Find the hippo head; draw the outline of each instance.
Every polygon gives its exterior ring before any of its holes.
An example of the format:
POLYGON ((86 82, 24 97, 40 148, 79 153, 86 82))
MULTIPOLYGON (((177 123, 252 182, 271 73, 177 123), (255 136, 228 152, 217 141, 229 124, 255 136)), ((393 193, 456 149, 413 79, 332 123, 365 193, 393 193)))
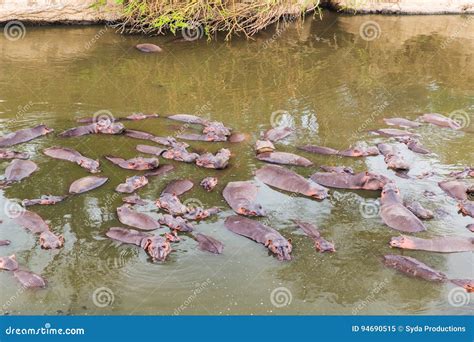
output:
POLYGON ((389 243, 389 244, 391 247, 400 248, 406 248, 410 249, 415 247, 413 243, 410 240, 403 236, 398 236, 400 237, 392 237, 389 243))
POLYGON ((86 169, 91 171, 93 173, 101 172, 99 170, 99 162, 94 160, 86 159, 82 159, 82 158, 78 160, 77 164, 82 167, 86 169))
POLYGON ((246 201, 247 202, 240 206, 237 212, 242 215, 247 216, 265 216, 266 214, 263 208, 260 204, 246 201))
POLYGON ((0 257, 0 269, 13 271, 17 269, 18 268, 18 264, 16 260, 16 257, 13 253, 13 255, 2 257, 0 257))
POLYGON ((315 247, 318 251, 324 252, 328 251, 329 252, 335 252, 335 248, 334 244, 324 239, 320 238, 314 241, 315 247))
POLYGON ((400 191, 396 184, 392 182, 390 182, 385 185, 384 186, 381 193, 381 200, 382 204, 387 203, 401 203, 400 191))
POLYGON ((379 190, 383 188, 385 184, 390 181, 386 178, 387 177, 381 175, 368 172, 365 172, 365 174, 362 179, 362 183, 364 191, 365 190, 379 190))
POLYGON ((270 251, 275 254, 280 261, 287 260, 291 260, 291 256, 290 254, 292 250, 292 248, 291 239, 278 238, 273 240, 268 240, 265 244, 270 251))
POLYGON ((312 188, 310 191, 309 196, 316 199, 321 200, 325 199, 328 195, 328 193, 327 189, 323 188, 312 188))
POLYGON ((144 243, 142 244, 143 248, 151 257, 155 261, 164 261, 171 251, 171 247, 168 240, 158 235, 156 235, 145 239, 144 243))
POLYGON ((48 134, 54 132, 54 129, 48 128, 47 126, 43 125, 42 126, 42 130, 43 134, 48 134))
POLYGON ((165 239, 171 242, 179 242, 180 240, 179 236, 178 235, 176 230, 174 230, 170 233, 165 233, 165 239))
POLYGON ((62 235, 56 236, 55 234, 48 230, 49 231, 45 231, 41 234, 39 239, 41 247, 45 249, 55 249, 63 247, 64 243, 64 238, 62 235))

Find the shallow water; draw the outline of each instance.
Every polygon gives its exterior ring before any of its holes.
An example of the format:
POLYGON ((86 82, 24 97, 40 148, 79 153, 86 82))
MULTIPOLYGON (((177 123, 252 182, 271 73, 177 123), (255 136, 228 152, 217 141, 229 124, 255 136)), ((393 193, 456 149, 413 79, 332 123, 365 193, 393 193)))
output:
MULTIPOLYGON (((200 251, 191 236, 184 236, 166 263, 152 264, 142 250, 110 241, 104 235, 108 228, 120 225, 114 213, 122 198, 112 190, 135 172, 122 170, 103 159, 103 155, 136 156, 135 145, 147 142, 120 136, 91 136, 61 139, 53 135, 20 145, 15 149, 30 152, 41 170, 25 181, 0 191, 1 209, 13 201, 48 194, 65 194, 71 181, 89 174, 74 164, 49 158, 41 153, 44 148, 55 145, 71 147, 92 158, 100 158, 102 173, 111 179, 104 187, 75 197, 54 206, 30 208, 49 221, 53 231, 65 235, 65 248, 53 251, 41 250, 36 237, 18 226, 0 209, 0 239, 11 239, 12 245, 0 248, 0 256, 15 253, 21 265, 47 278, 47 289, 24 291, 8 271, 0 272, 2 313, 16 314, 450 314, 467 314, 474 304, 455 306, 451 284, 434 284, 402 275, 382 266, 381 258, 386 252, 413 256, 452 278, 474 277, 472 253, 440 254, 389 249, 388 240, 399 233, 384 226, 376 211, 376 192, 333 190, 330 198, 320 202, 290 195, 260 184, 259 200, 269 213, 271 225, 293 241, 294 261, 281 263, 262 246, 230 232, 223 226, 223 219, 232 214, 220 194, 227 181, 252 179, 254 170, 265 164, 256 160, 251 146, 260 133, 277 123, 292 124, 297 133, 277 145, 278 150, 296 152, 295 145, 311 143, 343 149, 360 142, 371 145, 388 139, 369 134, 369 130, 384 127, 383 117, 403 117, 414 119, 425 112, 456 113, 466 123, 462 132, 425 125, 417 130, 424 145, 436 153, 424 157, 401 148, 412 165, 411 176, 432 170, 440 174, 424 180, 403 180, 387 169, 382 156, 356 159, 312 155, 298 151, 316 164, 309 168, 293 168, 306 177, 323 165, 350 165, 357 171, 369 170, 383 173, 398 183, 405 199, 417 199, 429 209, 442 211, 435 219, 426 223, 428 230, 416 236, 429 237, 448 235, 473 236, 465 227, 474 220, 456 213, 456 205, 435 184, 450 172, 474 164, 472 143, 474 102, 473 80, 474 21, 462 16, 361 16, 353 17, 324 13, 323 18, 266 30, 253 40, 172 42, 169 37, 149 38, 116 35, 110 27, 28 27, 24 38, 13 42, 0 37, 0 134, 44 123, 59 132, 76 125, 75 120, 105 109, 118 118, 136 112, 167 114, 191 113, 222 121, 237 131, 250 134, 247 143, 190 143, 199 152, 227 147, 233 152, 230 168, 222 171, 207 170, 191 165, 163 160, 176 166, 175 170, 138 191, 143 198, 156 199, 169 180, 186 177, 194 181, 196 187, 182 198, 224 208, 219 216, 196 224, 196 230, 213 236, 225 244, 224 254, 217 256, 200 251), (324 237, 335 243, 338 252, 324 255, 315 251, 312 244, 289 220, 297 218, 317 223, 324 237), (152 42, 164 47, 163 54, 145 55, 132 47, 139 42, 152 42), (373 40, 364 40, 359 31, 368 20, 377 23, 380 34, 373 40), (207 193, 197 185, 206 175, 217 175, 220 183, 213 193, 207 193), (424 190, 436 192, 433 198, 423 196, 424 190)), ((144 130, 161 136, 174 135, 182 124, 162 118, 125 123, 126 127, 144 130)), ((2 173, 8 162, 2 160, 2 173)))

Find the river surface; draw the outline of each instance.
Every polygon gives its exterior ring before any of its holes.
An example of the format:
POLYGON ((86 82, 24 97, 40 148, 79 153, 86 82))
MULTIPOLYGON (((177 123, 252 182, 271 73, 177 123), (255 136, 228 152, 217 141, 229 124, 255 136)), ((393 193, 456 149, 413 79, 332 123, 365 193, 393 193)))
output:
MULTIPOLYGON (((417 200, 435 212, 436 218, 426 222, 427 231, 416 235, 425 238, 449 235, 472 236, 465 226, 474 221, 457 213, 456 205, 436 185, 451 172, 474 164, 473 140, 474 86, 474 19, 461 16, 345 16, 324 12, 322 18, 308 19, 302 25, 292 24, 271 28, 251 39, 236 38, 230 42, 198 40, 193 42, 172 41, 172 37, 121 36, 108 27, 27 27, 23 38, 13 42, 0 35, 0 134, 43 123, 55 129, 56 133, 18 146, 14 149, 29 152, 41 169, 29 178, 0 192, 1 209, 13 202, 48 194, 65 194, 71 182, 89 174, 75 164, 49 158, 40 151, 52 145, 67 146, 101 162, 102 174, 111 179, 105 186, 53 206, 30 208, 49 221, 52 231, 65 235, 65 247, 59 250, 41 250, 37 237, 12 222, 4 210, 0 210, 0 239, 10 239, 12 245, 1 247, 0 255, 15 254, 22 268, 41 274, 48 282, 46 289, 24 290, 8 271, 0 272, 2 313, 17 314, 253 314, 257 315, 278 314, 465 314, 473 310, 474 298, 464 294, 471 304, 454 301, 451 284, 430 283, 387 269, 381 262, 383 254, 392 253, 415 257, 452 278, 474 278, 472 253, 442 254, 391 249, 387 241, 400 234, 384 225, 377 213, 377 192, 331 190, 331 197, 323 201, 293 196, 259 183, 259 202, 268 210, 270 224, 293 242, 293 261, 280 263, 265 247, 227 230, 222 223, 232 213, 220 194, 227 182, 253 179, 254 171, 265 164, 255 159, 253 144, 262 132, 277 124, 291 125, 297 133, 276 144, 278 150, 302 154, 316 164, 310 168, 291 168, 306 177, 317 171, 319 165, 347 165, 358 171, 368 170, 382 173, 396 181, 405 200, 417 200), (141 249, 107 240, 105 233, 110 227, 121 226, 114 212, 123 197, 114 194, 114 187, 136 172, 121 170, 103 158, 104 154, 129 158, 139 155, 134 146, 145 142, 121 136, 91 136, 62 139, 55 134, 78 124, 74 120, 104 110, 119 118, 135 112, 168 114, 189 113, 220 120, 237 131, 249 134, 246 143, 189 143, 199 153, 227 147, 233 152, 229 168, 221 171, 203 169, 196 166, 162 159, 162 164, 174 164, 175 170, 138 191, 143 198, 155 199, 170 180, 189 177, 196 186, 184 195, 182 199, 223 208, 219 215, 196 224, 196 230, 215 237, 225 243, 224 254, 217 256, 199 250, 190 235, 184 235, 165 263, 152 263, 141 249), (460 132, 428 125, 416 129, 424 145, 435 153, 428 155, 414 154, 401 146, 402 153, 412 165, 409 175, 414 177, 430 170, 438 174, 425 179, 402 179, 386 168, 383 157, 351 158, 312 155, 297 150, 295 146, 309 143, 343 149, 355 144, 368 144, 392 140, 371 134, 370 130, 385 127, 383 117, 402 117, 414 120, 426 111, 459 117, 465 127, 460 132), (326 239, 335 243, 336 253, 317 253, 312 242, 292 225, 291 219, 302 219, 317 224, 326 239), (145 41, 163 46, 162 54, 142 54, 133 45, 145 41), (217 175, 220 185, 208 194, 197 184, 207 175, 217 175), (376 33, 362 30, 369 21, 376 33), (429 196, 422 195, 427 190, 435 193, 429 196)), ((182 124, 161 118, 125 123, 126 127, 147 131, 160 136, 174 136, 182 124)), ((9 162, 0 161, 2 173, 9 162)))

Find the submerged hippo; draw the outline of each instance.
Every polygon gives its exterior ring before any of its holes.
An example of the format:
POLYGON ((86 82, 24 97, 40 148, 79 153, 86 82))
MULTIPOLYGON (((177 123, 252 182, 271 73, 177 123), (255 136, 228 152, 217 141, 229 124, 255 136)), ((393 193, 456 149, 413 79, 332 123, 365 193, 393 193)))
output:
POLYGON ((147 177, 143 176, 131 176, 133 177, 128 177, 125 182, 118 185, 115 190, 120 193, 131 193, 147 185, 148 181, 147 177))
POLYGON ((231 134, 231 129, 227 127, 221 122, 216 121, 212 121, 205 124, 205 126, 203 130, 203 133, 210 136, 224 137, 232 135, 231 134))
POLYGON ((108 177, 87 176, 89 177, 84 177, 79 179, 75 181, 70 185, 69 192, 71 194, 79 194, 96 189, 104 184, 108 181, 108 177))
POLYGON ((446 253, 463 252, 474 251, 474 238, 457 237, 453 236, 438 237, 430 239, 425 239, 403 235, 398 237, 392 237, 389 246, 403 249, 416 250, 420 250, 434 252, 446 253))
POLYGON ((450 173, 449 176, 454 178, 459 179, 471 177, 474 177, 474 168, 472 167, 465 167, 463 170, 459 171, 455 171, 450 173))
POLYGON ((322 237, 319 231, 315 225, 299 220, 292 221, 300 228, 302 229, 304 233, 314 241, 314 245, 316 250, 320 252, 336 252, 335 247, 333 243, 329 242, 322 237))
POLYGON ((216 207, 208 208, 209 209, 204 209, 200 207, 189 207, 191 208, 187 208, 187 212, 185 213, 183 217, 189 220, 202 220, 220 212, 220 209, 216 207))
POLYGON ((257 140, 255 144, 255 148, 256 154, 264 153, 268 152, 272 152, 275 150, 275 146, 273 144, 270 140, 257 140))
POLYGON ((0 246, 7 246, 11 244, 11 241, 9 240, 0 240, 0 246))
POLYGON ((166 193, 171 194, 178 196, 180 196, 193 188, 194 185, 193 182, 187 179, 181 179, 179 180, 174 180, 169 183, 162 192, 162 194, 166 193))
POLYGON ((425 122, 429 123, 442 127, 451 128, 457 130, 462 128, 460 124, 453 120, 452 119, 440 114, 436 113, 429 113, 421 116, 420 119, 425 122))
POLYGON ((421 278, 425 280, 437 282, 443 282, 447 280, 447 276, 443 273, 435 270, 431 268, 425 264, 411 257, 402 256, 398 255, 389 255, 384 256, 383 262, 386 266, 397 270, 408 275, 413 277, 417 277, 421 278))
POLYGON ((14 218, 13 221, 18 224, 27 229, 33 233, 41 233, 49 231, 49 227, 47 223, 37 214, 28 210, 24 210, 19 216, 14 218))
POLYGON ((393 183, 387 183, 383 188, 381 196, 381 201, 380 216, 385 224, 394 229, 405 232, 418 232, 426 230, 426 228, 422 222, 409 210, 402 204, 402 201, 398 187, 393 183))
POLYGON ((283 139, 292 134, 294 131, 292 128, 288 127, 276 127, 278 128, 274 128, 267 130, 264 134, 264 138, 273 142, 275 142, 283 139))
POLYGON ((233 133, 228 137, 228 141, 231 143, 239 143, 244 141, 248 139, 248 134, 243 133, 239 133, 235 132, 237 133, 233 133))
POLYGON ((160 223, 149 215, 132 210, 128 205, 123 205, 117 208, 117 213, 119 221, 123 224, 140 229, 145 230, 152 230, 160 228, 160 223))
POLYGON ((240 216, 231 216, 225 219, 224 224, 226 228, 235 233, 243 236, 262 244, 268 248, 271 252, 275 254, 280 261, 287 260, 291 260, 292 245, 290 239, 285 239, 279 232, 272 228, 264 225, 254 220, 240 216))
POLYGON ((354 175, 354 171, 351 167, 341 166, 329 166, 321 165, 320 167, 323 171, 327 172, 342 173, 346 173, 354 175))
POLYGON ((173 120, 187 123, 192 124, 206 125, 209 121, 208 120, 194 115, 186 114, 177 114, 175 115, 170 116, 166 117, 173 120))
POLYGON ((464 216, 467 216, 474 217, 474 203, 465 201, 465 202, 458 203, 459 213, 460 213, 464 216))
POLYGON ((95 160, 85 157, 79 152, 69 148, 57 147, 52 147, 44 150, 43 149, 43 153, 48 156, 57 159, 64 160, 73 162, 92 173, 100 172, 99 166, 99 162, 95 160))
POLYGON ((221 254, 223 251, 224 245, 219 241, 209 236, 199 233, 195 236, 195 237, 198 243, 200 249, 204 251, 207 251, 214 254, 221 254))
POLYGON ((395 170, 409 170, 410 168, 409 164, 408 164, 400 153, 396 148, 388 144, 378 144, 377 147, 382 155, 384 156, 384 160, 388 168, 395 170))
POLYGON ((42 198, 36 199, 26 199, 22 201, 22 205, 26 207, 36 205, 53 205, 60 202, 64 201, 68 196, 60 196, 44 195, 40 197, 42 198))
POLYGON ((125 131, 125 126, 121 123, 114 122, 109 119, 105 119, 88 125, 71 128, 59 134, 60 137, 75 137, 82 136, 90 134, 105 134, 116 135, 121 134, 125 131))
POLYGON ((226 201, 229 205, 236 213, 247 216, 265 216, 265 212, 260 204, 255 202, 257 196, 258 190, 254 183, 250 181, 238 181, 236 182, 229 182, 226 186, 223 191, 223 196, 226 201))
POLYGON ((470 187, 464 182, 456 180, 449 180, 447 181, 443 181, 438 183, 439 187, 447 194, 451 197, 461 201, 464 201, 468 199, 468 193, 474 192, 474 188, 470 187))
POLYGON ((27 142, 34 139, 48 134, 55 130, 51 129, 44 125, 40 125, 33 128, 24 129, 14 132, 8 134, 0 137, 0 147, 6 147, 16 145, 22 143, 27 142))
POLYGON ((169 214, 165 214, 159 219, 159 223, 168 227, 172 230, 174 230, 182 232, 190 232, 194 230, 194 229, 193 225, 186 220, 181 217, 175 217, 169 214))
POLYGON ((173 194, 167 193, 162 193, 160 197, 156 202, 156 206, 169 213, 174 216, 179 215, 184 215, 187 211, 187 207, 183 204, 181 202, 177 196, 173 194))
POLYGON ((148 201, 142 199, 139 195, 135 193, 133 195, 122 198, 122 201, 125 203, 135 205, 147 205, 148 203, 148 201))
MULTIPOLYGON (((136 130, 127 129, 124 131, 124 135, 131 138, 142 140, 148 140, 168 147, 177 142, 175 139, 170 137, 162 137, 156 136, 150 133, 136 130)), ((183 145, 188 148, 188 145, 184 143, 180 143, 178 144, 183 145)))
POLYGON ((21 152, 14 151, 2 149, 0 149, 0 160, 3 159, 27 159, 29 158, 29 154, 21 152))
POLYGON ((416 139, 412 137, 397 137, 397 140, 405 144, 409 150, 410 150, 416 153, 423 154, 429 154, 432 152, 431 151, 422 146, 422 144, 416 139))
POLYGON ((470 224, 466 225, 466 227, 469 231, 474 232, 474 223, 472 224, 470 224))
POLYGON ((362 147, 358 147, 350 148, 343 150, 337 150, 329 147, 312 145, 306 145, 298 147, 298 148, 307 152, 324 155, 335 155, 347 157, 358 157, 375 156, 379 154, 378 150, 375 146, 367 147, 368 148, 362 147))
POLYGON ((267 165, 256 171, 256 178, 268 185, 285 191, 298 193, 310 197, 321 200, 327 197, 329 191, 325 187, 306 179, 300 175, 290 170, 280 166, 274 165, 267 165))
POLYGON ((37 164, 31 161, 27 160, 14 159, 7 167, 5 171, 5 178, 4 183, 8 185, 9 184, 14 182, 18 182, 28 177, 33 173, 38 170, 37 164))
POLYGON ((185 147, 179 146, 175 146, 170 149, 167 150, 162 153, 162 157, 166 159, 170 159, 183 162, 190 163, 194 163, 199 157, 200 156, 196 153, 188 152, 185 147))
POLYGON ((404 118, 384 118, 383 120, 387 125, 398 126, 406 128, 413 128, 421 126, 421 124, 417 122, 412 121, 404 118))
POLYGON ((16 270, 15 272, 14 270, 14 275, 22 285, 26 288, 46 287, 46 281, 40 276, 34 273, 27 271, 20 270, 16 270))
POLYGON ((330 187, 343 189, 366 190, 381 190, 388 181, 389 183, 389 179, 382 175, 370 172, 361 172, 356 174, 352 174, 347 172, 338 173, 340 172, 318 172, 313 174, 310 178, 317 183, 327 187, 330 187))
POLYGON ((141 43, 143 44, 138 44, 134 47, 137 49, 142 52, 149 53, 156 53, 164 51, 158 46, 154 44, 148 43, 141 43))
POLYGON ((141 171, 148 170, 156 169, 159 165, 159 160, 156 158, 145 158, 139 157, 126 160, 125 159, 111 156, 106 156, 105 158, 114 164, 124 169, 141 171))
POLYGON ((257 154, 257 159, 270 163, 292 165, 308 167, 314 164, 311 161, 303 157, 299 156, 295 154, 284 152, 266 152, 257 154))
POLYGON ((424 208, 419 202, 412 202, 405 205, 408 210, 409 210, 419 218, 423 220, 428 220, 434 218, 434 215, 432 211, 424 208))
POLYGON ((474 280, 470 279, 450 279, 450 282, 454 284, 464 288, 466 291, 466 292, 470 293, 474 292, 474 280))
POLYGON ((47 249, 56 249, 60 248, 64 246, 64 239, 63 235, 59 235, 59 236, 56 235, 52 232, 48 230, 41 233, 39 239, 40 244, 42 248, 47 249))
POLYGON ((136 146, 136 150, 142 153, 149 154, 157 156, 160 156, 166 149, 161 148, 156 146, 145 145, 141 145, 141 144, 136 146))
MULTIPOLYGON (((115 122, 120 121, 134 121, 147 119, 152 118, 157 118, 160 116, 157 114, 148 114, 138 113, 134 113, 126 117, 118 118, 113 118, 109 117, 108 119, 111 121, 115 122)), ((76 122, 81 123, 88 123, 90 124, 101 120, 101 118, 93 117, 89 117, 85 118, 80 118, 76 120, 76 122)))
POLYGON ((378 134, 379 135, 380 135, 388 137, 416 137, 419 135, 408 131, 396 129, 388 128, 386 129, 379 129, 371 132, 378 134))
POLYGON ((211 153, 205 153, 200 156, 196 159, 196 165, 201 167, 213 169, 223 169, 227 167, 231 154, 231 153, 228 149, 222 148, 214 155, 211 153))
POLYGON ((162 165, 152 171, 149 171, 144 174, 145 177, 158 177, 162 176, 167 173, 173 170, 174 168, 174 166, 170 165, 162 165))
POLYGON ((200 183, 200 184, 203 188, 205 190, 208 192, 212 191, 214 189, 218 182, 218 179, 215 177, 205 177, 200 183))
POLYGON ((227 136, 219 136, 212 133, 208 134, 204 134, 188 133, 185 133, 178 135, 177 138, 185 140, 196 141, 218 142, 222 142, 227 141, 227 136))
POLYGON ((0 269, 8 271, 14 271, 18 269, 18 263, 16 259, 16 257, 13 253, 13 255, 0 257, 0 269))
POLYGON ((327 155, 338 155, 339 151, 335 149, 329 147, 312 145, 305 145, 303 146, 299 146, 298 148, 304 151, 316 154, 327 155))

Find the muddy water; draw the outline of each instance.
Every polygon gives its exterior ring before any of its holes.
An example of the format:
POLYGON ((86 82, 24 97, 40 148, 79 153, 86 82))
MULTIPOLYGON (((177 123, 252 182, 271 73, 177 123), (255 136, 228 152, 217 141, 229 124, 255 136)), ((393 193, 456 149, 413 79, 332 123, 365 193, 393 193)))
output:
MULTIPOLYGON (((191 236, 184 236, 166 263, 152 264, 142 250, 110 241, 104 235, 109 227, 120 225, 114 212, 122 200, 112 189, 135 172, 121 170, 102 157, 109 154, 129 158, 138 155, 134 146, 143 142, 121 136, 90 136, 63 140, 53 135, 18 146, 17 150, 29 152, 41 169, 30 178, 0 192, 1 209, 12 201, 48 194, 65 194, 71 181, 88 174, 72 163, 50 159, 40 152, 51 145, 71 146, 91 158, 100 159, 103 172, 111 180, 101 188, 50 207, 32 208, 50 222, 53 232, 64 234, 66 242, 63 250, 43 251, 34 236, 12 222, 0 209, 0 239, 11 239, 11 246, 1 247, 1 255, 15 253, 20 264, 48 279, 47 289, 23 290, 8 271, 0 271, 2 313, 19 314, 449 314, 468 313, 472 305, 452 306, 451 286, 409 278, 382 266, 381 255, 391 253, 413 256, 453 278, 473 278, 472 253, 444 254, 392 250, 386 243, 399 233, 384 226, 377 214, 377 193, 333 190, 330 198, 320 202, 283 193, 260 184, 259 200, 269 213, 272 226, 294 242, 293 262, 278 262, 264 247, 225 230, 223 219, 232 214, 220 194, 227 181, 253 179, 253 172, 263 164, 255 159, 251 145, 261 132, 280 122, 294 126, 297 134, 278 144, 278 150, 296 152, 295 145, 310 143, 342 148, 358 143, 372 144, 388 140, 369 134, 369 130, 384 127, 383 117, 402 117, 413 119, 424 112, 457 113, 466 121, 462 132, 427 126, 418 129, 422 143, 436 153, 424 156, 401 149, 413 167, 409 174, 415 176, 430 170, 439 174, 424 180, 405 180, 387 170, 382 157, 351 159, 301 154, 315 162, 315 167, 294 169, 306 177, 318 169, 317 165, 348 165, 357 171, 370 170, 382 173, 399 183, 404 199, 415 199, 436 212, 436 219, 426 223, 428 230, 418 235, 425 238, 447 235, 473 235, 464 227, 473 220, 457 214, 455 204, 435 185, 450 172, 474 163, 472 115, 474 111, 473 75, 474 21, 460 16, 412 17, 350 17, 325 13, 322 20, 306 20, 303 26, 290 25, 266 31, 250 41, 235 39, 231 43, 198 41, 190 43, 170 42, 170 38, 121 37, 108 28, 98 27, 28 28, 24 38, 13 42, 0 37, 0 134, 44 123, 59 132, 75 125, 74 120, 105 109, 118 118, 134 112, 167 114, 190 113, 209 116, 249 135, 246 143, 190 143, 195 151, 214 151, 227 146, 233 153, 230 168, 220 171, 200 169, 193 165, 171 162, 177 169, 163 178, 153 179, 138 194, 153 200, 171 179, 187 177, 197 185, 183 198, 224 209, 219 216, 196 224, 196 230, 213 236, 225 244, 224 254, 217 256, 200 251, 191 236), (337 253, 323 255, 289 222, 297 217, 317 224, 326 238, 336 244, 337 253), (159 43, 165 51, 158 55, 145 55, 132 48, 137 42, 159 43), (214 192, 207 194, 196 184, 208 174, 217 176, 220 183, 214 192), (368 20, 376 22, 376 36, 361 36, 361 28, 368 20), (425 190, 435 192, 430 198, 423 195, 425 190)), ((142 129, 161 136, 175 135, 181 124, 163 118, 125 124, 128 128, 142 129)), ((0 162, 3 172, 8 162, 0 162)))

